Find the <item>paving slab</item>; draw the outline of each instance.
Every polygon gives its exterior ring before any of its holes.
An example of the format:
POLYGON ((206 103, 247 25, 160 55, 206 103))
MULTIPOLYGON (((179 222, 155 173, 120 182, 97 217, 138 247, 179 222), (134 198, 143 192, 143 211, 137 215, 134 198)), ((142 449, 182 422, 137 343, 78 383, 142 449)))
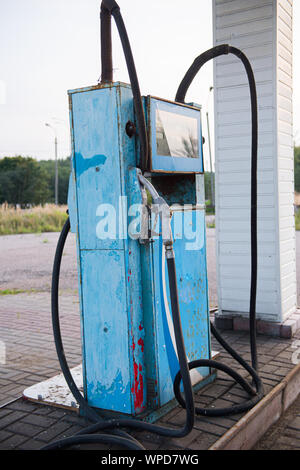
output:
MULTIPOLYGON (((5 326, 1 323, 0 338, 5 341, 7 348, 6 363, 1 365, 1 377, 0 390, 4 390, 8 401, 17 400, 0 408, 0 449, 37 449, 59 437, 68 436, 88 423, 76 413, 30 402, 18 397, 27 386, 55 375, 60 371, 53 340, 50 316, 50 294, 46 292, 35 293, 6 296, 4 300, 0 296, 0 318, 4 320, 5 326), (19 313, 22 305, 22 314, 19 313)), ((141 441, 147 449, 173 450, 182 449, 201 450, 210 448, 242 419, 243 414, 218 418, 196 416, 194 431, 183 439, 164 438, 145 432, 132 432, 141 441)), ((268 391, 274 389, 295 366, 293 359, 295 350, 292 346, 295 339, 291 340, 258 336, 258 346, 259 362, 263 381, 268 391)), ((81 358, 79 308, 77 295, 64 293, 61 299, 61 320, 66 353, 71 357, 70 366, 78 364, 81 358)), ((213 408, 220 406, 228 406, 245 400, 245 392, 225 374, 220 372, 216 381, 196 394, 195 398, 198 406, 213 408)), ((225 331, 226 339, 249 360, 249 336, 247 332, 231 332, 225 331)), ((185 411, 179 406, 161 419, 161 425, 180 427, 185 423, 185 411)), ((219 360, 234 365, 233 359, 213 340, 213 349, 221 351, 219 360)), ((299 420, 295 419, 287 429, 290 434, 295 430, 296 435, 299 420)), ((96 448, 104 449, 108 447, 98 444, 96 448)), ((289 435, 284 434, 285 441, 289 435)))
MULTIPOLYGON (((84 418, 73 412, 31 403, 20 398, 23 390, 31 385, 57 375, 60 371, 53 340, 50 310, 50 290, 52 265, 58 234, 44 234, 2 237, 0 250, 1 266, 0 282, 1 288, 20 288, 29 292, 12 295, 0 296, 0 340, 5 346, 5 359, 0 365, 0 449, 38 449, 46 443, 64 436, 72 435, 87 424, 84 418)), ((80 328, 75 249, 75 237, 69 236, 66 252, 63 258, 60 305, 62 330, 66 354, 72 368, 81 362, 80 328)), ((235 426, 239 424, 246 414, 239 414, 219 418, 197 417, 194 431, 184 439, 166 439, 147 433, 133 432, 148 449, 183 449, 200 450, 212 448, 235 426)), ((300 357, 297 352, 300 347, 294 342, 300 339, 299 331, 292 340, 268 337, 261 335, 257 337, 259 364, 264 385, 267 393, 271 392, 291 373, 300 357)), ((198 406, 207 407, 227 406, 245 399, 245 392, 224 373, 219 372, 217 380, 194 396, 198 406)), ((215 247, 215 229, 207 229, 208 271, 211 305, 216 304, 215 247)), ((278 427, 285 432, 272 441, 274 445, 285 445, 295 448, 299 434, 297 413, 287 419, 287 425, 278 427), (294 444, 288 443, 289 438, 293 439, 294 444)), ((251 358, 248 332, 223 331, 223 336, 247 361, 251 358)), ((181 407, 177 407, 161 419, 161 424, 178 427, 185 423, 185 412, 181 407)), ((292 410, 295 394, 300 388, 296 375, 291 381, 291 386, 286 391, 282 405, 285 411, 283 417, 292 410)), ((221 352, 219 360, 233 366, 245 376, 247 375, 213 339, 212 348, 221 352)), ((272 445, 261 440, 258 446, 272 445)), ((297 244, 300 243, 300 233, 297 232, 297 244)), ((296 266, 299 271, 300 261, 296 266)))

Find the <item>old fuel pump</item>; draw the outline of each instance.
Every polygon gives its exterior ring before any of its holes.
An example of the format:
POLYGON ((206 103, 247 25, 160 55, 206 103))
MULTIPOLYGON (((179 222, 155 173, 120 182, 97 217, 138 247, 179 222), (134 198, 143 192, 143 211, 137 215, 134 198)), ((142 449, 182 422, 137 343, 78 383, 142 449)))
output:
POLYGON ((120 428, 144 429, 166 436, 185 436, 193 427, 195 413, 215 416, 240 412, 251 408, 263 395, 262 383, 257 373, 255 330, 256 266, 256 193, 257 115, 255 82, 249 61, 241 51, 228 45, 217 46, 197 57, 181 83, 174 102, 150 96, 141 97, 129 41, 119 8, 115 1, 105 0, 101 6, 102 79, 98 85, 69 91, 72 144, 72 171, 68 196, 69 218, 61 234, 54 262, 52 292, 52 312, 55 342, 61 366, 66 380, 82 411, 94 424, 78 435, 49 445, 47 449, 67 446, 77 442, 97 442, 118 443, 132 449, 142 449, 141 445, 120 428), (252 111, 252 146, 251 235, 252 257, 250 319, 252 366, 245 362, 224 340, 209 321, 209 311, 206 263, 205 218, 201 118, 201 109, 197 105, 184 103, 186 91, 203 64, 215 56, 232 53, 242 60, 249 80, 252 111), (84 397, 77 388, 65 359, 59 325, 58 304, 59 269, 65 240, 70 229, 76 233, 82 334, 84 397), (223 370, 236 380, 251 396, 245 403, 222 409, 195 409, 193 391, 213 380, 216 369, 223 370), (113 81, 111 51, 111 15, 115 19, 123 47, 131 85, 113 81), (253 380, 252 386, 233 369, 211 358, 210 330, 223 347, 249 372, 253 380), (171 429, 151 423, 176 404, 175 397, 186 410, 186 423, 181 429, 171 429), (105 429, 109 433, 93 434, 105 429))
MULTIPOLYGON (((73 142, 73 163, 72 186, 68 203, 72 231, 77 233, 83 342, 83 363, 85 394, 90 405, 101 409, 137 415, 158 410, 174 398, 173 383, 179 369, 165 269, 165 249, 163 229, 160 225, 169 225, 168 210, 173 233, 165 237, 173 238, 179 289, 182 328, 188 360, 196 358, 210 359, 210 338, 205 243, 204 191, 200 109, 150 97, 143 98, 146 120, 149 131, 149 169, 144 174, 151 178, 152 186, 137 168, 139 160, 135 137, 127 134, 128 125, 135 120, 131 87, 121 83, 111 83, 88 89, 70 91, 70 102, 73 142), (154 187, 160 192, 156 202, 148 204, 146 191, 154 187), (162 206, 167 210, 165 217, 158 217, 162 206)), ((193 382, 205 384, 211 379, 210 368, 203 368, 193 373, 193 382)))

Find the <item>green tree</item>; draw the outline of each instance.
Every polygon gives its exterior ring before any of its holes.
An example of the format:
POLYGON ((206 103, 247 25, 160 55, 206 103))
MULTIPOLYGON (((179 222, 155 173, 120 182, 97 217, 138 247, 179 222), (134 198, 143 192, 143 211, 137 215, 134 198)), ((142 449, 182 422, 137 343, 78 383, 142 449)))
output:
POLYGON ((204 176, 205 190, 205 199, 211 201, 212 197, 211 184, 211 172, 205 172, 204 176))
POLYGON ((295 187, 295 191, 300 192, 300 147, 298 146, 299 147, 294 147, 294 175, 295 187))
MULTIPOLYGON (((58 204, 67 204, 67 199, 68 189, 69 177, 71 169, 70 157, 66 157, 68 158, 58 160, 58 204)), ((48 202, 55 202, 55 160, 43 160, 39 162, 40 167, 46 172, 47 184, 48 184, 49 194, 48 202)))
POLYGON ((18 156, 14 157, 5 157, 0 160, 0 203, 7 202, 15 205, 20 204, 22 208, 28 205, 44 204, 49 199, 49 194, 47 180, 45 171, 40 166, 36 160, 30 157, 25 157, 18 156))

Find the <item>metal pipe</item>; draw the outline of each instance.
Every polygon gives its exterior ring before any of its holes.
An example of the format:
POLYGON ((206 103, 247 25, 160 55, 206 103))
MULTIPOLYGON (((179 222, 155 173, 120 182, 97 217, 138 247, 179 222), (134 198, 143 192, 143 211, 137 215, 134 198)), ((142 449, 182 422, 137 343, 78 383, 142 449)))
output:
POLYGON ((55 146, 55 205, 58 205, 58 155, 57 148, 58 140, 57 142, 57 137, 55 134, 55 142, 54 140, 55 146))
POLYGON ((100 83, 108 83, 113 81, 112 49, 111 26, 111 13, 108 9, 104 7, 102 2, 100 12, 100 17, 101 31, 100 35, 101 43, 101 79, 100 83))
POLYGON ((54 138, 55 156, 55 192, 55 205, 58 205, 58 151, 57 153, 58 141, 56 131, 54 127, 48 123, 45 123, 45 126, 50 128, 53 130, 54 134, 54 138))
POLYGON ((104 58, 104 64, 101 65, 106 68, 102 75, 101 82, 105 81, 112 81, 113 76, 112 71, 111 44, 111 26, 110 22, 112 14, 114 18, 122 45, 132 90, 135 111, 139 138, 140 146, 140 167, 144 170, 148 169, 148 139, 143 104, 141 96, 139 84, 134 61, 128 36, 118 4, 113 0, 102 0, 101 9, 106 12, 103 16, 101 26, 104 26, 105 30, 101 36, 101 50, 103 50, 104 58), (104 37, 104 33, 108 34, 109 38, 104 37))
POLYGON ((209 118, 209 114, 207 110, 206 114, 207 122, 208 141, 209 149, 210 169, 211 189, 211 204, 214 209, 215 207, 215 199, 214 184, 214 180, 212 162, 211 142, 210 133, 209 118))

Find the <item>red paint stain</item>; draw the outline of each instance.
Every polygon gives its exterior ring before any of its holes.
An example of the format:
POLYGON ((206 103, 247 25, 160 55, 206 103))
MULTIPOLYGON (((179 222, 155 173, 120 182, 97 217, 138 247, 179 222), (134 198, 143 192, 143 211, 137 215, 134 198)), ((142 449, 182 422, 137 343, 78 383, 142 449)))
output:
POLYGON ((134 385, 131 390, 134 395, 134 406, 136 410, 142 408, 143 406, 143 375, 138 371, 142 371, 142 366, 140 365, 138 366, 134 361, 134 385))
POLYGON ((141 331, 143 328, 142 324, 139 325, 139 330, 141 331))
POLYGON ((135 348, 135 344, 133 340, 131 347, 131 348, 134 352, 135 348))
POLYGON ((141 350, 143 353, 144 349, 144 342, 141 337, 138 341, 138 345, 141 346, 141 350))

